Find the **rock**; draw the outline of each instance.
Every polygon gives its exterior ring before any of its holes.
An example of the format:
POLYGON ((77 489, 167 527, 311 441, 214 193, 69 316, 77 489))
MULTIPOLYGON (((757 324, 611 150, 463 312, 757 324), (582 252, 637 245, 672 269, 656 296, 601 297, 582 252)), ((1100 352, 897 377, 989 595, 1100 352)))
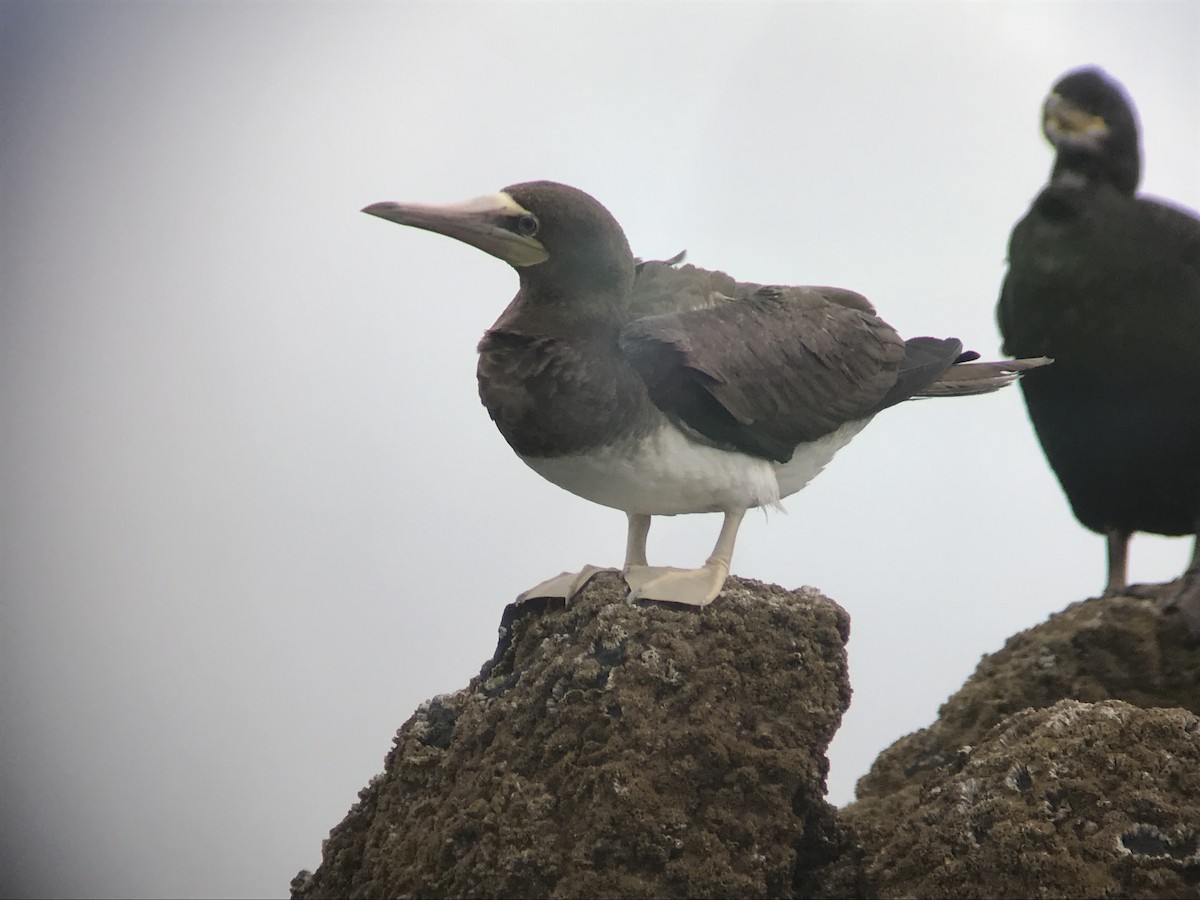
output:
POLYGON ((881 897, 964 898, 1023 897, 1200 897, 1200 719, 1183 709, 1139 708, 1117 700, 1090 704, 1065 699, 1048 708, 1021 712, 1007 718, 927 782, 914 806, 872 833, 875 841, 861 860, 857 879, 825 883, 821 894, 881 897))
MULTIPOLYGON (((878 757, 870 772, 857 783, 858 800, 838 812, 845 842, 852 848, 818 877, 817 893, 822 896, 936 896, 934 885, 941 884, 950 896, 968 896, 973 882, 939 882, 944 860, 956 860, 963 846, 946 831, 938 831, 948 842, 939 846, 929 830, 930 845, 907 865, 928 870, 919 878, 910 867, 903 876, 887 873, 899 839, 898 832, 929 815, 946 822, 943 808, 934 813, 929 804, 958 790, 973 790, 959 777, 968 760, 978 760, 985 741, 1013 741, 1018 722, 1065 699, 1089 702, 1122 700, 1145 711, 1122 711, 1123 718, 1134 722, 1126 732, 1104 738, 1117 763, 1093 758, 1104 766, 1126 766, 1149 751, 1132 739, 1145 716, 1177 715, 1161 708, 1177 707, 1200 714, 1200 654, 1175 615, 1164 615, 1154 602, 1129 596, 1078 602, 1040 625, 1012 637, 1000 651, 984 658, 970 679, 942 706, 937 722, 896 742, 878 757)), ((1030 809, 1014 802, 1005 807, 1008 830, 1042 834, 1048 845, 1057 842, 1056 856, 1082 866, 1084 858, 1096 863, 1095 884, 1121 884, 1119 896, 1156 895, 1159 889, 1115 877, 1112 858, 1066 833, 1059 835, 1036 803, 1030 809)), ((988 853, 970 853, 975 862, 991 861, 1001 867, 990 876, 983 896, 1028 896, 1015 856, 1006 862, 990 852, 1000 846, 1016 851, 1013 841, 995 843, 988 853)), ((1019 767, 1034 747, 990 745, 987 758, 1006 759, 1015 779, 1024 783, 1019 767)), ((1180 783, 1155 777, 1140 788, 1162 806, 1176 804, 1180 783)), ((1081 885, 1071 888, 1069 880, 1038 890, 1041 896, 1099 896, 1081 885)), ((1055 731, 1040 732, 1037 752, 1048 754, 1055 731)), ((1044 784, 1047 798, 1059 789, 1044 784)), ((1075 740, 1063 733, 1061 741, 1075 740)))
POLYGON ((733 578, 717 603, 702 611, 627 604, 620 580, 602 575, 572 605, 526 604, 505 610, 497 653, 465 690, 428 701, 400 730, 385 767, 325 844, 323 865, 293 881, 294 896, 492 896, 1200 897, 1200 655, 1176 620, 1149 601, 1128 597, 1082 602, 1007 641, 943 707, 938 722, 888 747, 859 784, 859 800, 836 813, 824 801, 825 751, 849 699, 844 648, 849 620, 840 608, 808 588, 795 593, 733 578))
POLYGON ((400 728, 382 773, 360 792, 359 801, 325 843, 317 872, 302 872, 292 884, 294 898, 420 896, 789 896, 809 893, 811 873, 838 854, 833 809, 825 803, 826 749, 850 700, 844 644, 850 627, 845 611, 810 588, 794 592, 731 577, 719 599, 705 610, 626 603, 623 583, 613 575, 597 577, 571 606, 527 603, 505 609, 498 651, 466 689, 428 701, 400 728))
POLYGON ((1155 602, 1128 596, 1077 602, 1039 625, 1010 638, 999 652, 983 658, 973 675, 939 710, 939 718, 932 726, 904 737, 883 752, 857 786, 858 800, 915 796, 924 775, 953 760, 959 748, 976 743, 995 723, 1025 708, 1045 708, 1064 698, 1092 702, 1117 698, 1141 707, 1181 707, 1200 714, 1200 654, 1175 616, 1163 614, 1155 602))

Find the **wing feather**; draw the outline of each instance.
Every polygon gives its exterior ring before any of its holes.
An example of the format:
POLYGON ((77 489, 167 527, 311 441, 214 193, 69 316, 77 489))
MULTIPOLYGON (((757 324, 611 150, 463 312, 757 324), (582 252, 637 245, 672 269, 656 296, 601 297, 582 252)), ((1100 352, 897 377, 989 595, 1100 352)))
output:
MULTIPOLYGON (((642 378, 654 403, 668 415, 716 444, 782 462, 789 460, 796 446, 833 431, 843 423, 871 414, 893 385, 905 353, 905 344, 892 328, 873 314, 873 308, 860 294, 836 289, 792 287, 786 288, 739 285, 723 285, 734 296, 753 286, 748 296, 735 300, 726 295, 711 304, 637 319, 621 331, 620 346, 631 366, 642 378)), ((703 294, 706 286, 694 284, 692 296, 703 294)))

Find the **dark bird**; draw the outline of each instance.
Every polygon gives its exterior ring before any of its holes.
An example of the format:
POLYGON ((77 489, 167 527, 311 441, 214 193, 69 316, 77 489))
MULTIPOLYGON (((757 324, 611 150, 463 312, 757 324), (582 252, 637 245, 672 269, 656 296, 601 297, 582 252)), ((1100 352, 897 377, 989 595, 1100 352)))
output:
POLYGON ((998 321, 1006 352, 1014 356, 1049 355, 1056 363, 1022 380, 1030 420, 1079 522, 1107 539, 1108 573, 1104 596, 1126 593, 1128 543, 1133 532, 1199 536, 1184 576, 1166 585, 1136 586, 1132 592, 1159 596, 1185 613, 1192 631, 1200 634, 1200 218, 1176 205, 1135 194, 1140 178, 1139 126, 1131 103, 1121 86, 1099 68, 1074 69, 1059 80, 1043 105, 1043 131, 1057 152, 1049 182, 1011 233, 1008 256, 1009 268, 998 303, 998 321))
MULTIPOLYGON (((902 340, 857 292, 825 287, 775 287, 738 283, 726 275, 676 263, 635 261, 620 225, 596 199, 570 186, 544 181, 512 185, 497 194, 446 207, 377 202, 363 210, 378 217, 453 237, 508 262, 519 274, 520 290, 479 343, 478 382, 481 399, 503 436, 526 465, 553 483, 593 502, 627 512, 628 528, 624 575, 633 597, 702 606, 713 601, 727 578, 738 527, 749 508, 773 505, 801 488, 882 409, 911 397, 987 393, 1010 383, 1034 362, 977 363, 956 338, 902 340), (723 512, 721 533, 707 562, 697 570, 648 566, 645 545, 652 515, 723 512)), ((598 569, 591 566, 547 580, 520 596, 571 598, 598 569)))

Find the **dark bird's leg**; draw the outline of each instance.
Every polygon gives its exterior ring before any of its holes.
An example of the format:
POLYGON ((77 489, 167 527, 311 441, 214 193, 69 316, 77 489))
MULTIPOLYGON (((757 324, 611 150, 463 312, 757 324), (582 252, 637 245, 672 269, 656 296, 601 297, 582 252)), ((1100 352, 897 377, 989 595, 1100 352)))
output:
POLYGON ((1128 549, 1131 532, 1113 527, 1105 530, 1107 545, 1108 579, 1102 597, 1118 596, 1124 593, 1127 586, 1127 567, 1128 549))
POLYGON ((1193 639, 1200 640, 1200 521, 1198 524, 1191 557, 1187 567, 1180 577, 1172 581, 1159 584, 1127 584, 1126 576, 1127 556, 1130 533, 1115 528, 1107 529, 1109 577, 1103 596, 1108 597, 1123 595, 1160 601, 1163 611, 1176 611, 1180 613, 1193 639))
POLYGON ((1186 583, 1200 580, 1200 524, 1198 522, 1196 544, 1194 544, 1192 557, 1185 572, 1178 578, 1164 583, 1140 583, 1129 585, 1124 584, 1124 564, 1121 568, 1121 576, 1122 582, 1114 587, 1114 580, 1112 564, 1114 550, 1111 541, 1109 550, 1110 560, 1110 578, 1104 596, 1113 596, 1121 594, 1142 599, 1161 600, 1165 609, 1171 609, 1177 606, 1175 599, 1187 590, 1186 583))
POLYGON ((1163 611, 1178 611, 1182 616, 1192 638, 1200 641, 1200 527, 1198 529, 1190 562, 1181 577, 1171 584, 1172 590, 1164 597, 1163 611))
MULTIPOLYGON (((746 510, 726 511, 720 534, 712 553, 704 565, 697 569, 684 569, 633 564, 627 565, 623 576, 630 588, 630 599, 663 601, 703 607, 709 604, 719 593, 728 575, 737 533, 746 510)), ((631 546, 633 534, 633 517, 631 517, 631 546)))

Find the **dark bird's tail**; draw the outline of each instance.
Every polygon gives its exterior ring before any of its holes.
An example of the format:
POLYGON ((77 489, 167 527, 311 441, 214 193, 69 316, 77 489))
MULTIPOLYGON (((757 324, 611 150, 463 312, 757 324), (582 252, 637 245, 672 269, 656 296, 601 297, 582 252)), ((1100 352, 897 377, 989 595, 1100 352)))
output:
POLYGON ((916 393, 913 397, 942 397, 965 396, 994 392, 1012 384, 1026 372, 1053 363, 1052 359, 1045 357, 987 362, 971 361, 957 362, 939 376, 936 381, 916 393))

